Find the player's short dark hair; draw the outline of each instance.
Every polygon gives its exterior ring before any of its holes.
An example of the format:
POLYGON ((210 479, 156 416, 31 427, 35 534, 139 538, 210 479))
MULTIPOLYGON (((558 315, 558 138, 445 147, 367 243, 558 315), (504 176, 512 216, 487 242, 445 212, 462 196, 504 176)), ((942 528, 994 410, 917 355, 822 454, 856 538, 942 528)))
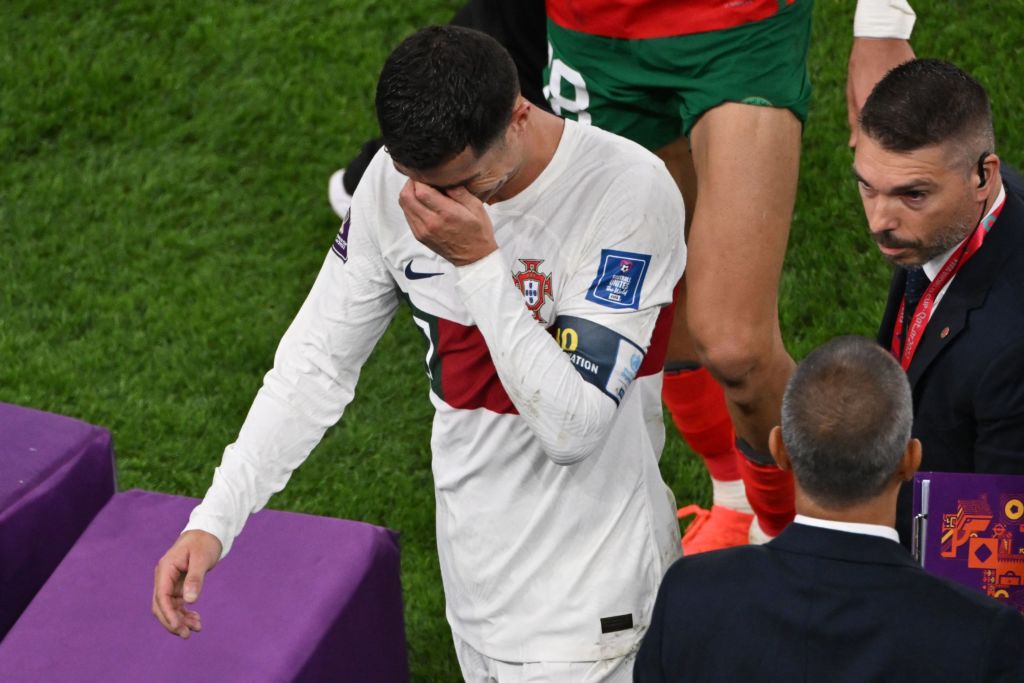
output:
POLYGON ((891 152, 910 152, 927 146, 953 142, 963 145, 962 155, 973 164, 982 152, 995 152, 995 143, 990 105, 985 90, 978 81, 951 63, 934 59, 915 59, 896 67, 880 80, 866 100, 859 117, 860 130, 891 152))
POLYGON ((475 30, 453 26, 431 26, 418 31, 403 41, 389 56, 379 78, 376 94, 376 110, 384 144, 393 159, 410 169, 429 170, 457 155, 468 146, 479 156, 498 140, 508 126, 519 91, 519 83, 515 64, 506 50, 492 37, 475 30))
POLYGON ((802 490, 818 504, 835 510, 869 500, 882 492, 900 465, 910 436, 913 417, 911 391, 905 373, 892 356, 875 343, 862 337, 846 336, 836 338, 815 350, 799 364, 784 393, 781 430, 795 478, 802 490))

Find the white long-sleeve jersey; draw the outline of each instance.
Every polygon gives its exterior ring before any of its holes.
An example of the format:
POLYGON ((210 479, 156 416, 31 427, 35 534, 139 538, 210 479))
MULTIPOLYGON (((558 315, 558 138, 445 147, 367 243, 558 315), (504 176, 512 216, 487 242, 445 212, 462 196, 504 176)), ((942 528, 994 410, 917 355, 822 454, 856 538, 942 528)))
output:
POLYGON ((658 390, 667 324, 672 291, 685 265, 682 198, 661 161, 639 146, 600 130, 568 121, 552 161, 531 185, 511 199, 487 206, 499 249, 476 263, 456 268, 415 240, 397 202, 404 181, 383 150, 369 166, 354 196, 352 207, 309 295, 286 334, 235 443, 228 446, 204 500, 192 513, 187 529, 204 529, 220 538, 226 554, 247 517, 280 490, 352 398, 359 370, 404 298, 427 341, 426 366, 435 413, 431 443, 436 505, 437 540, 449 622, 458 636, 484 655, 508 661, 582 661, 621 656, 635 648, 646 629, 660 577, 680 552, 674 502, 656 466, 663 438, 658 390))

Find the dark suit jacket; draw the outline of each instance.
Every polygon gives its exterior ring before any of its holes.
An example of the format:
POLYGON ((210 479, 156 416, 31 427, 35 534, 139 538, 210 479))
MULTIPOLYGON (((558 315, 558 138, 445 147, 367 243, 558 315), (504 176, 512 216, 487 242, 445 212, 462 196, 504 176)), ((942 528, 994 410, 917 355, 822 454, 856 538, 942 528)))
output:
POLYGON ((1014 610, 986 596, 924 572, 901 545, 887 539, 793 524, 765 546, 744 546, 682 558, 669 569, 660 588, 650 626, 637 657, 633 679, 644 682, 675 681, 862 683, 877 681, 915 682, 1024 681, 1024 618, 1014 610))
MULTIPOLYGON (((907 374, 913 390, 914 414, 913 435, 921 440, 923 447, 922 471, 950 471, 1024 474, 1024 203, 1010 185, 1007 189, 1007 203, 980 250, 960 269, 929 322, 907 374)), ((894 274, 878 340, 888 350, 906 279, 906 271, 899 269, 894 274)), ((911 488, 904 485, 898 505, 897 528, 904 544, 910 543, 911 488)))

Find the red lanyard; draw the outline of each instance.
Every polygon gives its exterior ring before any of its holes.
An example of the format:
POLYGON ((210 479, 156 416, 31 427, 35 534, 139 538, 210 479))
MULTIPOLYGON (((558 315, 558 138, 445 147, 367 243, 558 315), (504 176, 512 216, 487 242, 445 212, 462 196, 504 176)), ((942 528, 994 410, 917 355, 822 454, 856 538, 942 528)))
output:
POLYGON ((901 355, 900 350, 904 317, 905 299, 901 302, 892 336, 891 351, 900 362, 904 370, 908 369, 922 337, 925 328, 931 316, 937 296, 969 259, 978 251, 1005 204, 1005 197, 980 222, 973 232, 947 260, 923 294, 914 311, 913 316, 909 323, 901 355))

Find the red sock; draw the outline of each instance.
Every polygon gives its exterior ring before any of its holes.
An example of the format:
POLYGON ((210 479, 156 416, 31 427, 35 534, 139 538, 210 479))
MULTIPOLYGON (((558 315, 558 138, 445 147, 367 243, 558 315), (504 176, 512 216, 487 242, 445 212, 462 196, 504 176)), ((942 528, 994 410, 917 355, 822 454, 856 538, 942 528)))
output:
POLYGON ((740 454, 737 458, 738 468, 742 476, 747 497, 757 517, 757 521, 764 532, 772 536, 778 535, 792 520, 795 514, 793 480, 791 474, 773 465, 757 465, 740 454))
POLYGON ((673 372, 665 372, 662 397, 672 416, 674 424, 690 447, 702 457, 711 477, 719 481, 737 481, 742 477, 736 461, 745 459, 736 451, 734 429, 727 409, 723 390, 705 368, 673 372))

